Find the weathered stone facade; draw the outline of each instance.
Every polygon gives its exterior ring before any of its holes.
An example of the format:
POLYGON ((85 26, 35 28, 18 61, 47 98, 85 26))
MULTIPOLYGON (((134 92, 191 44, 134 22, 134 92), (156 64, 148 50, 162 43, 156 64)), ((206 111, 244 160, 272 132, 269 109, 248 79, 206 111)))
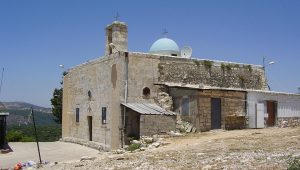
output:
POLYGON ((212 111, 212 107, 211 102, 212 98, 219 98, 221 101, 221 128, 225 129, 225 120, 226 116, 231 115, 245 115, 246 112, 245 107, 245 98, 246 92, 232 91, 210 90, 193 90, 178 88, 170 88, 170 93, 174 99, 174 111, 180 114, 182 120, 192 123, 196 127, 198 131, 206 131, 212 129, 211 126, 212 121, 211 117, 212 111), (184 98, 190 99, 188 105, 189 109, 189 113, 182 113, 183 106, 182 102, 184 98))
POLYGON ((160 75, 159 76, 159 82, 163 82, 187 84, 197 85, 201 88, 207 87, 230 88, 253 89, 262 90, 266 87, 264 73, 262 67, 258 66, 224 62, 204 60, 192 59, 175 58, 161 57, 161 61, 158 66, 160 75))
POLYGON ((106 148, 118 148, 120 144, 119 140, 120 136, 119 128, 121 119, 120 114, 121 110, 120 105, 121 100, 124 100, 123 91, 123 77, 124 59, 115 54, 108 57, 101 58, 79 66, 69 70, 69 73, 64 78, 63 104, 62 129, 62 137, 70 137, 82 139, 89 141, 91 137, 93 141, 104 144, 106 148), (101 114, 103 108, 106 108, 106 119, 104 124, 103 122, 101 114), (89 126, 92 126, 92 135, 90 138, 89 126), (76 121, 76 111, 78 108, 78 121, 76 121), (92 121, 88 122, 88 117, 90 117, 92 121), (91 97, 87 96, 90 91, 91 97))

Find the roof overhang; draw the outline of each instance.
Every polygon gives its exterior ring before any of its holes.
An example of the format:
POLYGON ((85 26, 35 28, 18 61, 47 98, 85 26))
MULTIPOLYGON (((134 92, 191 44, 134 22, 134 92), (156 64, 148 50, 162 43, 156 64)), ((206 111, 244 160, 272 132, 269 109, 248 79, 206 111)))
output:
POLYGON ((159 106, 155 104, 147 103, 122 103, 120 104, 135 111, 143 115, 163 115, 174 116, 177 114, 174 112, 166 110, 159 106))
POLYGON ((9 116, 9 112, 0 112, 0 116, 9 116))
POLYGON ((208 86, 201 84, 191 84, 177 83, 163 82, 160 82, 156 83, 153 84, 157 85, 164 85, 169 87, 180 88, 184 88, 200 90, 215 90, 232 91, 249 92, 263 93, 268 94, 278 94, 287 95, 300 96, 300 94, 294 93, 280 92, 276 91, 264 90, 251 89, 237 88, 232 88, 220 87, 208 86))

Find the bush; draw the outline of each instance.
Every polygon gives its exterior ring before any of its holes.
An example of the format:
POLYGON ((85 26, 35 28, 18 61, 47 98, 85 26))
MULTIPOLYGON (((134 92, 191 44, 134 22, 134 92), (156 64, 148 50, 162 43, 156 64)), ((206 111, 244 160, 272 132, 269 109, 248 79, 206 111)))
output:
POLYGON ((288 168, 286 169, 291 170, 300 170, 300 158, 296 159, 297 158, 293 159, 292 159, 288 161, 288 168))
POLYGON ((23 137, 23 133, 19 131, 9 131, 6 136, 7 141, 10 142, 20 142, 21 141, 23 137))
MULTIPOLYGON (((39 142, 49 142, 58 141, 61 136, 61 125, 40 125, 36 126, 38 138, 39 142)), ((21 132, 23 137, 25 136, 28 137, 23 140, 27 141, 35 141, 35 134, 33 126, 31 125, 25 126, 14 126, 8 127, 8 132, 15 131, 21 132)))
POLYGON ((127 149, 127 151, 131 151, 131 152, 140 148, 141 146, 141 144, 136 143, 132 143, 134 144, 129 145, 127 149))
POLYGON ((36 140, 32 137, 27 136, 22 133, 21 131, 12 130, 8 132, 6 138, 8 142, 32 142, 36 140))
POLYGON ((23 136, 23 139, 22 137, 21 142, 35 142, 36 140, 32 137, 27 136, 23 136))

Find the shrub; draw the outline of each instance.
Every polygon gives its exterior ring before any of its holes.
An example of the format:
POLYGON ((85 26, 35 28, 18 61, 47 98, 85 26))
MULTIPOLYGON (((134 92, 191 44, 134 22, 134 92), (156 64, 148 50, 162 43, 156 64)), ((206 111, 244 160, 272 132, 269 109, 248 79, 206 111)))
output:
POLYGON ((290 159, 288 162, 288 168, 286 169, 291 170, 300 170, 300 158, 296 159, 295 157, 294 159, 290 159))
POLYGON ((203 64, 205 67, 205 68, 210 69, 211 69, 211 68, 213 64, 213 62, 211 61, 205 60, 204 59, 203 64))
POLYGON ((240 68, 240 65, 239 64, 235 64, 234 67, 236 68, 240 68))
POLYGON ((21 140, 21 142, 35 142, 36 140, 32 137, 27 136, 23 136, 21 140))
MULTIPOLYGON (((58 141, 61 136, 61 125, 39 125, 37 126, 36 127, 37 131, 38 139, 40 142, 49 142, 58 141)), ((14 126, 8 127, 8 132, 15 131, 21 132, 22 136, 30 137, 31 139, 35 140, 35 134, 33 126, 31 125, 27 126, 26 125, 22 126, 14 126)), ((25 138, 24 140, 29 140, 29 138, 25 138)))
POLYGON ((225 66, 226 67, 224 63, 222 63, 221 65, 221 69, 224 73, 225 70, 225 66))
POLYGON ((10 142, 20 142, 21 141, 23 137, 23 133, 19 131, 9 131, 6 136, 7 141, 10 142))
POLYGON ((232 65, 230 64, 228 64, 225 66, 227 71, 231 71, 232 67, 232 65))
POLYGON ((130 145, 129 145, 127 149, 127 151, 131 151, 131 152, 140 148, 141 146, 142 145, 138 143, 134 143, 130 145))
POLYGON ((196 60, 193 60, 197 67, 201 66, 200 65, 200 61, 196 60))

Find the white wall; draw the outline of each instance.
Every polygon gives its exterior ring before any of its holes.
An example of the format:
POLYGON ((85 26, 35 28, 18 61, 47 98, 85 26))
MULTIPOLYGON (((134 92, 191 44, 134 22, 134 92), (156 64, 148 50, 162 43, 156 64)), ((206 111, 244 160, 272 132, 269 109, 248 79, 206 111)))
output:
MULTIPOLYGON (((276 118, 291 117, 300 117, 300 95, 292 94, 276 93, 266 92, 268 93, 262 92, 248 92, 247 97, 247 103, 248 105, 247 114, 249 117, 249 127, 251 128, 255 128, 255 115, 256 109, 255 105, 258 103, 263 103, 266 105, 266 102, 265 101, 269 100, 273 101, 277 101, 277 113, 276 118)), ((266 115, 266 106, 265 107, 264 111, 266 115)))

